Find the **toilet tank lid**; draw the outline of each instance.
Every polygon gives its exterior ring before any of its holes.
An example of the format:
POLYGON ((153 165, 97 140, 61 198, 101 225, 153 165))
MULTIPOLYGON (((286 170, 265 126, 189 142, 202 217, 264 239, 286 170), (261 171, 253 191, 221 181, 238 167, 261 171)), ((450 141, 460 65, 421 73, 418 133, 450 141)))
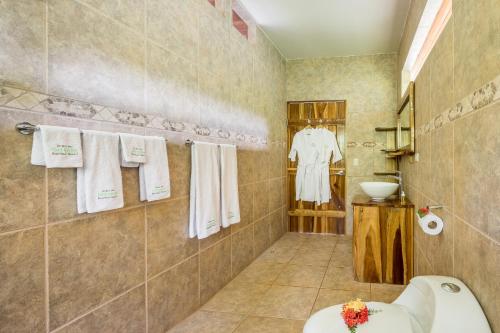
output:
POLYGON ((469 289, 463 282, 456 278, 445 276, 420 276, 412 279, 410 283, 419 289, 425 286, 425 289, 430 290, 434 299, 434 313, 431 333, 451 332, 458 333, 468 333, 473 332, 490 333, 491 331, 486 318, 477 300, 469 289))

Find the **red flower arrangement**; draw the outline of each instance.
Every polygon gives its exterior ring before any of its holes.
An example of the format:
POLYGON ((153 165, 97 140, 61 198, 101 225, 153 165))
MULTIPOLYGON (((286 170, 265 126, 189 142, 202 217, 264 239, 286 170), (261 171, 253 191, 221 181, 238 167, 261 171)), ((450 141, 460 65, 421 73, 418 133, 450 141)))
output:
POLYGON ((419 208, 417 212, 418 216, 421 218, 428 214, 429 212, 429 208, 425 207, 423 208, 419 208))
POLYGON ((368 316, 380 311, 373 310, 369 310, 364 302, 362 302, 360 298, 349 302, 343 305, 341 315, 350 332, 355 333, 358 325, 368 322, 368 316))

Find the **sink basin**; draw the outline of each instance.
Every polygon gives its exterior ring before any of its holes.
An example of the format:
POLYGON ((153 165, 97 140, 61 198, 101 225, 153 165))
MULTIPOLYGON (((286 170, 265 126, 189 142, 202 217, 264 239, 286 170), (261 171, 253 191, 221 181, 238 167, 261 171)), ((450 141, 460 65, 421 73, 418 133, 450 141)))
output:
POLYGON ((375 201, 384 201, 388 197, 392 195, 398 188, 400 184, 388 182, 361 182, 360 185, 363 191, 375 201))

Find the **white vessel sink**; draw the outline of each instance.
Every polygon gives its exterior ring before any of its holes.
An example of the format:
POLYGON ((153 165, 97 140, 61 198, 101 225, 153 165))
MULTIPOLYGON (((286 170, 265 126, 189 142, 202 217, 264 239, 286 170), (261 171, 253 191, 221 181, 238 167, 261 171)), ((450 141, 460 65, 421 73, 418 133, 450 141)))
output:
POLYGON ((388 197, 392 195, 398 188, 400 184, 388 182, 361 182, 360 185, 363 191, 375 201, 384 201, 388 197))

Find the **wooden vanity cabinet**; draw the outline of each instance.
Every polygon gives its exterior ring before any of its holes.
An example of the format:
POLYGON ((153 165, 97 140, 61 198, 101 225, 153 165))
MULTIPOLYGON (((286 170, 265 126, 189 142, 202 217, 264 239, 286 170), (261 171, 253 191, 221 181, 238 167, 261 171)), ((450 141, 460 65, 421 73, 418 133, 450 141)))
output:
POLYGON ((362 282, 398 284, 407 284, 413 275, 413 223, 414 205, 408 201, 403 204, 398 200, 379 202, 374 202, 364 197, 356 197, 352 203, 354 211, 353 220, 353 261, 356 280, 362 282))

